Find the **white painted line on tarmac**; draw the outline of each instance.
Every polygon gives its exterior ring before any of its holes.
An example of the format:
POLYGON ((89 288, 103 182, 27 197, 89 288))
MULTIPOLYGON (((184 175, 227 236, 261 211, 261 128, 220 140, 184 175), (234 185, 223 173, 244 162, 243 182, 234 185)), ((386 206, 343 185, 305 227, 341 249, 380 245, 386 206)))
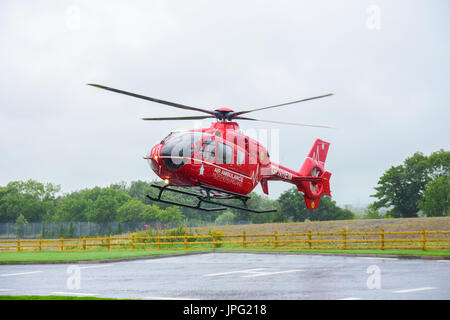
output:
POLYGON ((357 257, 360 259, 366 259, 381 260, 398 260, 398 258, 392 258, 376 257, 357 257))
POLYGON ((217 273, 203 275, 206 276, 217 276, 233 274, 240 273, 250 273, 262 270, 264 270, 264 268, 255 268, 257 269, 252 269, 240 270, 227 272, 217 273))
POLYGON ((0 292, 5 292, 14 291, 14 289, 0 289, 0 292))
POLYGON ((270 275, 281 274, 297 272, 305 271, 304 270, 294 269, 295 270, 290 270, 274 272, 255 272, 254 274, 241 276, 242 277, 248 278, 251 277, 268 276, 270 275))
POLYGON ((417 288, 401 290, 393 291, 393 293, 405 293, 421 291, 436 289, 435 287, 423 287, 421 288, 417 288))
POLYGON ((153 258, 155 259, 151 259, 141 260, 133 261, 132 263, 140 264, 147 263, 161 262, 162 263, 171 262, 175 260, 178 260, 178 258, 153 258))
POLYGON ((196 298, 176 297, 160 297, 152 296, 150 297, 145 297, 142 299, 147 300, 201 300, 196 298))
POLYGON ((95 265, 91 266, 79 267, 81 269, 85 269, 100 268, 113 266, 113 264, 103 264, 105 265, 101 264, 103 265, 95 265))
POLYGON ((450 260, 437 260, 437 262, 444 263, 450 263, 450 260))
POLYGON ((14 273, 10 274, 0 274, 0 277, 6 277, 11 276, 24 275, 40 273, 44 272, 42 271, 31 271, 29 272, 14 273))
POLYGON ((341 298, 336 300, 361 300, 361 298, 355 297, 348 297, 346 298, 341 298))
POLYGON ((83 296, 96 296, 97 294, 92 293, 88 293, 72 292, 53 292, 50 294, 55 295, 66 295, 83 296))

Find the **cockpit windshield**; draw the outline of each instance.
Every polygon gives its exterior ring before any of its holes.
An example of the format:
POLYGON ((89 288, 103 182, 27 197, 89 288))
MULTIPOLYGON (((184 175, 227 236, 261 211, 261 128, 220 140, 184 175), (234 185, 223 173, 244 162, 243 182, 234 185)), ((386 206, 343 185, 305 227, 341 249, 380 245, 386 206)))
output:
POLYGON ((165 138, 163 147, 161 151, 161 156, 163 156, 163 160, 169 170, 173 170, 181 168, 193 154, 196 147, 201 140, 204 135, 202 132, 179 132, 170 135, 165 138))
POLYGON ((194 152, 195 148, 200 141, 204 135, 200 132, 185 132, 183 133, 175 133, 169 136, 165 140, 165 146, 172 147, 171 149, 176 146, 177 152, 176 156, 192 156, 193 152, 194 152), (182 154, 180 154, 180 149, 183 149, 182 154))

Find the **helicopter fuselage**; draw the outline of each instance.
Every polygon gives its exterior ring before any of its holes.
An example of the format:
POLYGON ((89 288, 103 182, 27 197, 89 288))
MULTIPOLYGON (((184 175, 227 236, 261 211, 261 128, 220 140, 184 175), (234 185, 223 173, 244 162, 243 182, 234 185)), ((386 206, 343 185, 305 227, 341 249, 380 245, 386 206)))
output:
MULTIPOLYGON (((317 182, 304 179, 307 176, 272 162, 266 148, 257 141, 243 134, 236 122, 214 122, 210 128, 198 129, 180 132, 171 133, 159 143, 152 147, 149 153, 145 158, 154 172, 167 184, 192 188, 200 190, 202 185, 230 192, 247 195, 261 182, 264 193, 268 194, 267 180, 282 180, 296 185, 300 191, 312 198, 316 198, 323 190, 317 190, 316 194, 312 193, 310 187, 317 182)), ((317 176, 324 172, 323 166, 318 159, 314 160, 317 169, 317 176)), ((213 192, 212 195, 216 197, 227 197, 227 193, 213 192)))

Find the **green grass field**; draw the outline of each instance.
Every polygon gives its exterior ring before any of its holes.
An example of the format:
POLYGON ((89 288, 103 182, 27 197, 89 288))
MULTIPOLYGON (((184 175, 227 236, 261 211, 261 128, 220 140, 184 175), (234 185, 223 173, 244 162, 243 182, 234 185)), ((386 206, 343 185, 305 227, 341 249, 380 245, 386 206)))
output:
POLYGON ((245 231, 248 234, 272 233, 276 231, 279 233, 304 233, 310 230, 313 232, 339 232, 345 229, 349 232, 375 232, 383 229, 387 232, 420 231, 423 227, 427 230, 450 230, 450 217, 429 217, 425 218, 403 218, 381 219, 364 219, 346 220, 324 221, 295 222, 287 223, 273 223, 240 225, 233 225, 198 227, 188 229, 195 234, 207 234, 213 229, 224 232, 225 235, 234 234, 241 234, 245 231))
MULTIPOLYGON (((22 252, 0 253, 0 263, 41 262, 68 262, 73 261, 114 260, 119 259, 157 256, 198 252, 214 252, 213 249, 203 249, 201 250, 172 250, 150 251, 143 250, 137 251, 109 251, 99 250, 83 252, 57 252, 53 251, 33 252, 22 252)), ((279 252, 318 253, 356 254, 369 255, 398 255, 421 256, 430 256, 445 257, 450 256, 450 251, 446 250, 388 250, 366 249, 351 250, 333 249, 278 249, 228 248, 224 247, 214 250, 217 252, 226 251, 230 250, 236 252, 242 251, 257 252, 279 252)))
MULTIPOLYGON (((234 238, 217 236, 217 248, 213 250, 213 244, 207 242, 213 239, 190 239, 187 244, 190 250, 184 250, 183 239, 176 239, 179 244, 169 243, 160 245, 165 250, 144 250, 144 249, 156 248, 156 243, 142 240, 145 244, 135 246, 135 250, 130 250, 130 245, 124 246, 111 244, 113 250, 108 251, 102 242, 103 247, 92 247, 85 251, 72 252, 66 251, 44 251, 0 252, 0 263, 41 262, 62 262, 122 259, 194 252, 205 252, 229 250, 237 251, 274 252, 291 252, 353 254, 362 254, 366 255, 375 254, 429 256, 445 257, 450 255, 450 250, 419 250, 415 248, 394 250, 390 249, 383 250, 375 249, 342 249, 342 243, 334 243, 337 248, 317 249, 309 249, 303 241, 304 250, 301 243, 295 249, 286 247, 288 242, 298 238, 278 236, 279 245, 277 249, 273 249, 272 236, 275 231, 279 234, 286 233, 306 233, 309 229, 313 232, 326 233, 340 232, 345 229, 349 232, 376 232, 383 228, 386 232, 411 231, 420 231, 423 227, 427 230, 450 230, 450 217, 436 217, 434 218, 416 218, 361 220, 324 221, 311 222, 279 223, 221 226, 215 226, 216 232, 221 231, 225 235, 241 235, 245 231, 247 235, 247 241, 262 241, 247 244, 247 248, 243 249, 243 238, 234 238), (262 234, 267 235, 251 237, 251 234, 262 234), (235 243, 220 243, 220 241, 226 242, 231 240, 235 243)), ((422 246, 420 234, 409 234, 401 236, 411 241, 410 246, 419 248, 422 246)), ((433 238, 445 236, 429 234, 427 246, 442 247, 448 246, 448 239, 443 242, 432 242, 433 238)), ((209 235, 212 231, 212 227, 201 227, 188 230, 195 235, 209 235)), ((81 250, 80 244, 70 245, 66 244, 65 250, 81 250)), ((328 240, 333 243, 333 239, 322 236, 314 236, 314 240, 328 240)), ((366 237, 354 236, 355 239, 378 239, 379 236, 366 237)), ((396 236, 385 235, 386 246, 390 246, 388 241, 396 236)), ((356 247, 360 244, 348 242, 349 246, 356 247)), ((338 240, 343 238, 339 235, 338 240)))

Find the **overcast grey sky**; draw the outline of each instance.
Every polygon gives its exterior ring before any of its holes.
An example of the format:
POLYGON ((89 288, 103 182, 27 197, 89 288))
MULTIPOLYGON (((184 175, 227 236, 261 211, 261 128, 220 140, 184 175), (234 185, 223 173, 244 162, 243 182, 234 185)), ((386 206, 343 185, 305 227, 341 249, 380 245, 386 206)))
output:
MULTIPOLYGON (((326 167, 332 173, 331 184, 333 198, 340 204, 364 205, 372 201, 373 188, 384 171, 418 151, 428 154, 442 148, 449 150, 449 70, 449 1, 362 1, 196 1, 4 1, 0 3, 0 186, 14 180, 32 179, 60 184, 65 192, 98 185, 105 186, 118 181, 147 180, 157 178, 142 158, 155 142, 173 129, 194 127, 194 122, 144 122, 139 118, 154 116, 197 115, 196 113, 175 109, 90 87, 85 83, 97 83, 162 99, 205 108, 228 107, 237 110, 265 106, 332 92, 332 97, 251 114, 261 119, 334 125, 338 130, 271 125, 240 122, 242 129, 279 129, 280 163, 298 171, 316 137, 331 142, 326 167)), ((276 197, 291 185, 276 182, 268 184, 271 197, 276 197)), ((205 128, 212 121, 203 121, 205 128)))

